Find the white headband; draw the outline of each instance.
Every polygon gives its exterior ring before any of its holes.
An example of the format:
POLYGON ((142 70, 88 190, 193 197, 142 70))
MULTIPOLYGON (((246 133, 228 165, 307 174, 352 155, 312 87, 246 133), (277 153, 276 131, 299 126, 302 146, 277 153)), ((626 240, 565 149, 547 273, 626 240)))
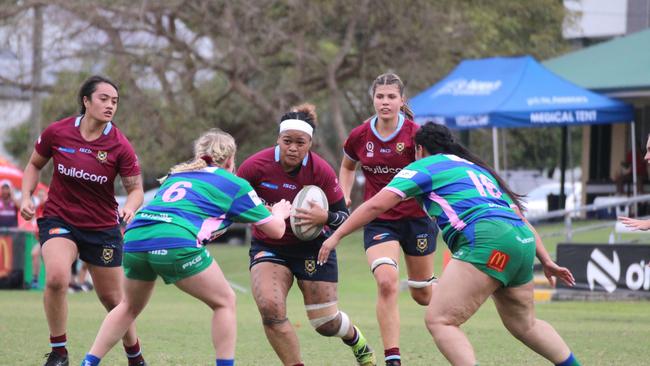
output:
POLYGON ((280 127, 279 134, 287 130, 296 130, 307 133, 311 137, 313 134, 313 127, 306 122, 302 120, 296 119, 288 119, 280 122, 280 127))

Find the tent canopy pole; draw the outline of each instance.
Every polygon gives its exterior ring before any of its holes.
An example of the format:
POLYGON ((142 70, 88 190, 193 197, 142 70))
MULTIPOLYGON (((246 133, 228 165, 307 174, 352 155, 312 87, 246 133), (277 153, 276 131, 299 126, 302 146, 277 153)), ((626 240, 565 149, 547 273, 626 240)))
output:
MULTIPOLYGON (((631 123, 631 141, 632 163, 631 161, 632 167, 632 173, 633 197, 636 198, 638 194, 638 189, 637 184, 638 180, 637 163, 637 146, 636 139, 635 122, 634 119, 631 123)), ((638 216, 637 204, 635 201, 634 207, 634 211, 638 216)))
POLYGON ((497 129, 496 127, 492 127, 493 152, 494 166, 495 172, 500 173, 499 159, 498 142, 498 134, 497 129))

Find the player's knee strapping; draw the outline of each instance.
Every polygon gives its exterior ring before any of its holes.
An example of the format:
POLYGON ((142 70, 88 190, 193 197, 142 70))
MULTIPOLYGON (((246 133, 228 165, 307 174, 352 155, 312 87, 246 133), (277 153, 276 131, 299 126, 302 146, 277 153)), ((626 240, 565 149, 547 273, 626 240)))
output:
POLYGON ((409 287, 418 289, 421 288, 425 288, 431 286, 432 284, 437 282, 437 278, 433 275, 432 277, 427 280, 419 281, 409 279, 407 282, 409 287))
POLYGON ((371 270, 374 274, 374 272, 379 266, 384 265, 389 265, 394 267, 398 270, 398 265, 392 258, 386 257, 381 257, 374 260, 371 265, 371 270))
POLYGON ((326 336, 331 336, 342 337, 346 335, 350 328, 350 318, 343 312, 338 310, 336 301, 326 303, 306 305, 307 314, 311 325, 316 329, 319 334, 326 336))

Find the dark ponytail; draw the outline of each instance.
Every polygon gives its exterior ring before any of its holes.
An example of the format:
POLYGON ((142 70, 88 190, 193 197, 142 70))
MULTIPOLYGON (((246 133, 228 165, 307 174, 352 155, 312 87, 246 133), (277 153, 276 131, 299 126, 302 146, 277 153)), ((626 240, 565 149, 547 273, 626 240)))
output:
POLYGON ((403 105, 400 108, 400 109, 407 119, 412 120, 414 120, 414 113, 405 101, 403 105))
POLYGON ((444 154, 452 154, 469 161, 487 170, 497 181, 500 187, 512 200, 515 205, 523 212, 524 208, 522 199, 524 196, 513 192, 502 178, 495 172, 493 168, 476 155, 457 142, 447 127, 443 125, 436 124, 432 122, 428 122, 422 125, 415 135, 415 143, 422 146, 432 155, 441 153, 444 154))
POLYGON ((84 96, 90 101, 92 95, 95 91, 97 89, 97 85, 101 83, 106 83, 110 85, 118 92, 118 88, 116 84, 107 78, 98 75, 94 75, 85 80, 81 86, 78 93, 78 100, 80 107, 80 114, 85 114, 86 110, 84 103, 84 96))

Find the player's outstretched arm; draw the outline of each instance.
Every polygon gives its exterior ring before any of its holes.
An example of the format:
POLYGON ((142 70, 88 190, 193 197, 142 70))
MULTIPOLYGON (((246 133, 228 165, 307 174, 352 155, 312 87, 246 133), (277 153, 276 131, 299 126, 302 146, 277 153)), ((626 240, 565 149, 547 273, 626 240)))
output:
POLYGON ((543 265, 543 271, 549 282, 554 288, 556 284, 556 279, 562 280, 566 285, 571 286, 575 286, 575 280, 572 273, 568 268, 559 266, 555 262, 551 261, 543 265))
POLYGON ((283 199, 276 203, 271 207, 272 219, 264 224, 257 226, 264 234, 273 239, 280 239, 284 235, 286 228, 286 224, 285 220, 289 217, 291 209, 291 203, 283 199))
POLYGON ((389 209, 397 205, 402 199, 399 195, 386 189, 383 189, 374 196, 357 208, 349 217, 322 245, 318 257, 318 264, 326 263, 330 253, 337 246, 341 239, 356 230, 362 227, 389 209))
POLYGON ((629 228, 634 230, 638 230, 645 231, 650 230, 650 220, 636 219, 631 218, 622 216, 619 216, 618 219, 624 225, 629 228))
POLYGON ((22 195, 20 207, 20 215, 26 220, 31 220, 35 214, 35 208, 31 197, 37 185, 39 178, 41 169, 46 165, 49 160, 49 158, 44 157, 35 151, 34 150, 24 170, 21 191, 22 191, 22 195))

